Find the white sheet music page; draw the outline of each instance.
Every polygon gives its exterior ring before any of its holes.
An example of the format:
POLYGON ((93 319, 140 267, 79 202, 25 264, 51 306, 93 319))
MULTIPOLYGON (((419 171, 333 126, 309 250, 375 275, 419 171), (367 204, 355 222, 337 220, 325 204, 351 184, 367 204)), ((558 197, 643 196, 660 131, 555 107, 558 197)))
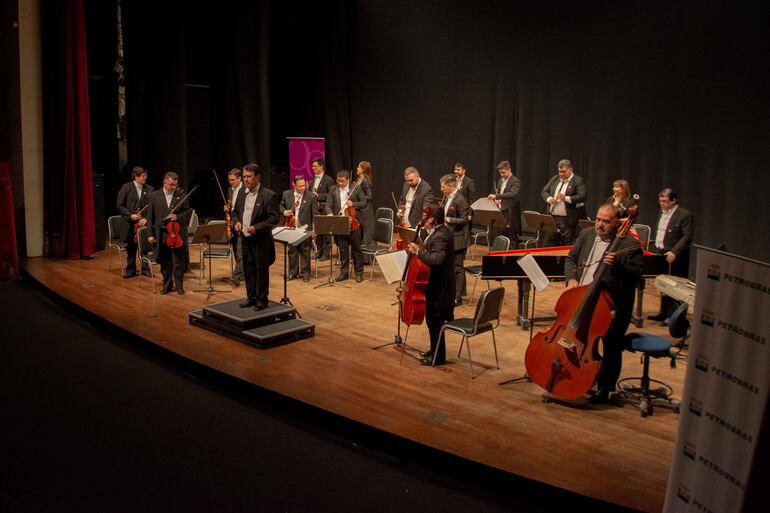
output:
POLYGON ((471 209, 475 211, 497 211, 500 209, 495 202, 487 197, 482 197, 477 200, 471 205, 471 209))
POLYGON ((401 280, 406 267, 407 257, 407 252, 403 250, 376 256, 376 260, 382 271, 387 283, 390 284, 401 280))
POLYGON ((550 285, 548 279, 530 252, 527 254, 517 259, 517 263, 525 273, 526 273, 536 290, 541 292, 550 285))

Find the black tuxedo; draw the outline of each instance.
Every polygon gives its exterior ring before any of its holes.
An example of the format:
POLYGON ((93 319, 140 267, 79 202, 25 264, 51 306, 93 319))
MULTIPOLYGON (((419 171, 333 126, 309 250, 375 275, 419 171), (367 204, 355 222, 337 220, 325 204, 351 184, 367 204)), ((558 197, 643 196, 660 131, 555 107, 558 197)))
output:
POLYGON ((458 189, 465 197, 469 205, 472 205, 477 198, 475 181, 466 174, 463 178, 461 184, 458 179, 458 189))
MULTIPOLYGON (((300 199, 299 206, 295 209, 295 191, 290 189, 283 192, 280 204, 280 212, 290 211, 294 212, 296 222, 295 226, 301 226, 311 231, 313 227, 313 219, 315 207, 315 202, 313 194, 307 190, 303 194, 300 199)), ((288 250, 289 264, 288 274, 293 275, 299 275, 298 260, 298 254, 300 257, 300 266, 303 275, 309 277, 310 273, 310 238, 298 246, 290 246, 288 250)), ((282 219, 286 220, 285 215, 282 219)))
POLYGON ((272 229, 278 224, 280 219, 278 194, 261 184, 257 192, 250 220, 244 220, 247 196, 244 189, 237 197, 233 214, 233 223, 241 223, 241 236, 243 248, 243 269, 247 292, 247 300, 267 304, 269 291, 269 268, 275 260, 275 250, 272 229), (253 235, 246 235, 246 225, 252 226, 256 231, 253 235))
MULTIPOLYGON (((663 242, 663 247, 657 247, 656 238, 662 214, 660 211, 656 224, 652 227, 651 240, 652 253, 664 254, 670 251, 676 255, 676 259, 671 265, 670 274, 676 276, 687 277, 689 268, 689 250, 694 234, 694 219, 692 213, 677 205, 666 227, 663 242)), ((661 307, 660 312, 667 316, 674 312, 676 304, 669 296, 661 295, 661 307)))
POLYGON ((178 290, 183 290, 183 280, 188 234, 187 228, 190 220, 191 210, 187 200, 179 204, 186 193, 179 188, 174 191, 170 205, 167 203, 164 190, 162 188, 149 194, 147 198, 149 205, 146 211, 148 224, 157 244, 159 261, 163 278, 163 290, 169 292, 174 284, 178 290), (178 248, 169 248, 166 243, 168 234, 166 217, 176 205, 180 205, 173 210, 177 217, 176 221, 180 226, 180 235, 183 245, 178 248))
POLYGON ((507 235, 510 239, 512 248, 518 248, 518 236, 521 232, 521 215, 520 200, 521 182, 516 176, 512 174, 509 179, 503 192, 499 192, 503 182, 502 176, 497 180, 495 188, 495 198, 501 200, 500 208, 505 218, 508 225, 507 235))
MULTIPOLYGON (((600 390, 614 391, 621 369, 624 337, 631 318, 635 295, 636 286, 641 276, 643 257, 641 246, 635 238, 629 236, 624 238, 616 251, 629 250, 616 256, 614 265, 608 269, 603 278, 603 286, 610 296, 614 304, 615 314, 607 333, 603 338, 603 359, 598 384, 600 390)), ((583 272, 583 266, 587 261, 591 253, 596 236, 595 228, 585 228, 579 235, 565 262, 565 281, 574 279, 579 282, 583 272)), ((594 277, 598 277, 598 270, 594 277)))
MULTIPOLYGON (((352 247, 354 270, 357 276, 363 275, 363 255, 361 251, 362 235, 360 225, 358 230, 351 231, 349 236, 335 236, 335 241, 338 246, 340 254, 341 272, 341 276, 349 276, 350 252, 349 247, 352 247)), ((343 206, 340 201, 339 188, 335 186, 328 193, 325 209, 326 214, 339 215, 343 206)), ((352 191, 348 199, 352 200, 352 205, 356 211, 356 217, 360 223, 359 209, 365 208, 367 203, 365 194, 359 186, 352 190, 353 186, 349 184, 349 191, 352 191)))
MULTIPOLYGON (((317 187, 314 187, 315 176, 307 181, 308 190, 316 196, 316 209, 315 213, 322 215, 325 213, 325 208, 328 196, 329 190, 337 185, 335 181, 332 177, 324 173, 317 187)), ((331 241, 329 235, 317 235, 316 240, 316 245, 319 258, 323 256, 330 256, 330 251, 331 241)))
POLYGON ((367 177, 363 177, 359 179, 359 187, 363 191, 367 201, 366 207, 358 211, 362 229, 362 244, 365 246, 371 246, 373 243, 373 235, 375 219, 375 214, 372 200, 373 194, 372 187, 367 177))
POLYGON ((439 335, 441 328, 446 321, 453 320, 454 302, 455 297, 454 260, 452 256, 454 252, 454 237, 449 227, 440 224, 425 240, 424 247, 420 249, 417 256, 424 263, 430 267, 430 273, 425 293, 426 303, 426 322, 428 326, 430 337, 430 350, 436 354, 436 363, 445 363, 445 342, 443 336, 439 341, 439 335))
MULTIPOLYGON (((422 218, 424 207, 434 203, 433 190, 426 180, 421 179, 416 189, 408 219, 411 227, 417 226, 422 218)), ((399 202, 400 205, 405 205, 407 196, 410 186, 405 182, 399 202)))
MULTIPOLYGON (((141 195, 138 194, 134 181, 122 185, 117 196, 116 207, 118 212, 126 223, 124 227, 126 234, 121 231, 120 237, 127 245, 127 263, 125 271, 127 275, 136 272, 136 259, 137 244, 134 240, 134 231, 136 222, 131 220, 130 216, 144 208, 147 203, 147 195, 153 191, 153 187, 146 184, 141 187, 141 195)), ((140 214, 146 218, 146 212, 140 214)))
POLYGON ((230 212, 231 238, 230 243, 232 250, 234 253, 235 265, 232 274, 232 278, 237 283, 244 280, 243 272, 242 257, 243 253, 242 242, 238 234, 234 229, 233 213, 234 205, 239 197, 244 194, 245 188, 241 182, 235 198, 233 198, 235 190, 231 187, 229 187, 226 194, 226 198, 231 207, 230 212))
MULTIPOLYGON (((550 237, 552 243, 556 245, 572 245, 578 234, 578 220, 587 218, 585 206, 587 191, 585 181, 579 176, 573 173, 568 184, 564 195, 569 198, 569 201, 564 201, 566 216, 554 216, 555 223, 559 229, 559 233, 550 237)), ((543 199, 546 203, 549 197, 554 197, 560 184, 560 176, 557 174, 549 180, 540 193, 543 199)), ((552 212, 553 207, 548 203, 548 213, 552 212)))
MULTIPOLYGON (((467 216, 470 211, 468 200, 460 191, 457 191, 448 206, 448 210, 445 209, 445 222, 453 234, 455 286, 455 294, 458 299, 466 294, 466 280, 465 271, 463 266, 469 240, 469 224, 467 216)), ((446 197, 441 200, 440 206, 445 208, 446 197)))

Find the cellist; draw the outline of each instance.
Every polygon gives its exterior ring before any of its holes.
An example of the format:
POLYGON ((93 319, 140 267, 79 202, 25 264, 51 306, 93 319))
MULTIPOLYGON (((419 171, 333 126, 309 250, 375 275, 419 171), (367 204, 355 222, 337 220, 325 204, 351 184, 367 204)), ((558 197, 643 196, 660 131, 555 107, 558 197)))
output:
POLYGON ((643 254, 638 240, 632 237, 625 237, 616 252, 603 254, 614 238, 620 224, 617 207, 610 204, 603 204, 597 211, 594 228, 587 228, 581 231, 565 262, 565 278, 568 289, 593 282, 594 273, 602 260, 609 269, 604 276, 604 288, 609 294, 614 304, 615 314, 608 331, 602 339, 603 355, 597 383, 598 391, 590 400, 595 404, 608 404, 610 399, 610 393, 614 392, 621 369, 624 337, 631 318, 636 284, 640 278, 643 262, 643 254))
POLYGON ((158 242, 158 260, 160 264, 163 278, 163 284, 160 294, 167 294, 175 288, 179 295, 185 294, 183 283, 185 253, 187 245, 187 227, 191 211, 187 199, 180 204, 178 203, 183 200, 184 195, 178 188, 178 175, 170 171, 164 174, 162 187, 148 195, 147 224, 150 228, 151 236, 147 239, 152 243, 158 242), (168 236, 166 228, 169 221, 174 221, 179 224, 182 243, 180 247, 170 247, 165 243, 168 236), (169 214, 173 208, 174 212, 169 214))
POLYGON ((430 333, 430 351, 420 353, 421 358, 420 363, 424 365, 432 365, 435 352, 435 365, 445 364, 445 343, 443 335, 439 341, 440 328, 446 321, 453 320, 455 289, 454 262, 454 233, 444 224, 445 214, 443 208, 435 206, 432 215, 426 222, 422 248, 415 243, 411 243, 408 247, 408 251, 429 267, 430 271, 427 287, 425 291, 425 319, 430 333))
POLYGON ((365 194, 361 188, 350 185, 350 172, 344 169, 337 172, 337 186, 330 189, 326 200, 325 211, 327 215, 350 215, 352 224, 355 219, 357 225, 354 229, 351 225, 350 235, 333 236, 339 249, 341 268, 340 274, 335 281, 343 281, 349 279, 350 249, 352 249, 353 263, 357 282, 363 282, 363 254, 361 249, 362 233, 357 211, 366 207, 367 203, 365 194))

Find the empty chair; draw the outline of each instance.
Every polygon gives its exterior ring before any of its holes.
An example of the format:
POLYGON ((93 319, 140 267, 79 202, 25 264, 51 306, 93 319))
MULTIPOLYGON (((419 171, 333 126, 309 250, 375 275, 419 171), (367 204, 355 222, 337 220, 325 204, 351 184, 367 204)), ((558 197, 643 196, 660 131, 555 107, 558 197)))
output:
POLYGON ((393 209, 386 207, 378 207, 375 213, 375 219, 389 219, 390 221, 395 222, 394 217, 394 213, 393 209))
POLYGON ((391 250, 394 226, 392 219, 382 218, 376 218, 373 234, 373 244, 369 246, 362 246, 362 251, 364 255, 370 255, 373 260, 371 266, 370 282, 372 280, 376 261, 375 256, 387 253, 391 250), (384 244, 384 246, 379 245, 384 244))
MULTIPOLYGON (((491 331, 493 346, 497 368, 499 369, 499 361, 494 330, 499 324, 500 313, 503 302, 505 290, 502 286, 484 291, 479 300, 474 316, 470 318, 462 318, 447 322, 441 327, 440 337, 444 335, 446 331, 456 332, 462 335, 462 341, 458 353, 459 358, 464 343, 466 344, 467 354, 472 379, 476 377, 473 370, 473 363, 470 344, 470 338, 491 331)), ((435 366, 437 352, 433 355, 433 362, 435 366)))
POLYGON ((640 240, 644 245, 644 249, 649 250, 649 246, 651 234, 651 230, 650 226, 642 224, 634 224, 633 227, 640 240))
POLYGON ((117 251, 120 263, 121 263, 121 272, 125 267, 122 255, 127 249, 127 244, 124 242, 129 226, 120 215, 116 215, 108 217, 108 270, 111 270, 111 258, 113 250, 117 251))
MULTIPOLYGON (((470 296, 468 305, 471 306, 477 285, 478 280, 482 272, 482 265, 475 265, 473 266, 468 266, 464 267, 465 271, 471 274, 475 277, 473 288, 470 296)), ((506 236, 500 236, 496 237, 490 251, 506 251, 510 249, 510 239, 506 236)))
MULTIPOLYGON (((141 264, 146 264, 149 269, 153 293, 155 292, 154 277, 154 273, 153 266, 158 265, 157 261, 157 256, 155 253, 155 246, 149 242, 148 238, 150 235, 148 226, 144 226, 138 230, 137 234, 138 242, 138 251, 141 264)), ((139 286, 141 289, 142 281, 142 273, 139 273, 139 286)))
POLYGON ((531 246, 536 247, 538 242, 538 234, 537 229, 533 228, 529 225, 525 216, 524 211, 521 215, 521 222, 522 232, 518 234, 519 242, 519 248, 527 249, 531 246))
MULTIPOLYGON (((230 263, 230 278, 232 274, 234 262, 234 257, 230 243, 225 234, 218 240, 209 242, 204 249, 203 244, 199 244, 200 266, 199 283, 204 278, 205 261, 208 259, 229 259, 230 263)), ((207 223, 209 225, 224 225, 226 220, 212 220, 207 223)))
POLYGON ((489 246, 490 234, 490 226, 471 226, 471 238, 473 246, 471 257, 471 259, 475 259, 476 246, 477 246, 479 238, 484 238, 485 244, 489 246))

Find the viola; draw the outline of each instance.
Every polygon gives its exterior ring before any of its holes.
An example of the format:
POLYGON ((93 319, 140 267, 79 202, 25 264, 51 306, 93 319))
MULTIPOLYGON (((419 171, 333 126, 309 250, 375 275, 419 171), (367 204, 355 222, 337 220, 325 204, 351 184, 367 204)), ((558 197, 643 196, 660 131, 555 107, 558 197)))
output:
MULTIPOLYGON (((425 311, 426 305, 425 292, 427 288, 430 272, 430 268, 414 255, 409 253, 405 270, 399 290, 399 299, 401 306, 401 321, 408 326, 415 324, 422 324, 425 317, 425 311)), ((422 219, 416 227, 419 238, 419 231, 433 214, 433 209, 429 207, 424 207, 422 219)))
POLYGON ((183 239, 181 235, 181 228, 180 224, 176 221, 169 221, 166 226, 167 234, 166 241, 166 245, 170 248, 181 248, 184 243, 183 239))
MULTIPOLYGON (((555 308, 558 318, 548 330, 537 333, 530 342, 525 355, 525 367, 530 378, 553 396, 566 400, 576 399, 584 395, 597 379, 601 364, 601 356, 598 349, 599 340, 605 336, 610 327, 615 309, 612 299, 603 287, 603 278, 608 268, 602 259, 590 284, 566 290, 559 298, 555 308)), ((633 205, 629 210, 629 217, 622 224, 606 252, 616 252, 631 227, 638 212, 638 205, 633 205)))

